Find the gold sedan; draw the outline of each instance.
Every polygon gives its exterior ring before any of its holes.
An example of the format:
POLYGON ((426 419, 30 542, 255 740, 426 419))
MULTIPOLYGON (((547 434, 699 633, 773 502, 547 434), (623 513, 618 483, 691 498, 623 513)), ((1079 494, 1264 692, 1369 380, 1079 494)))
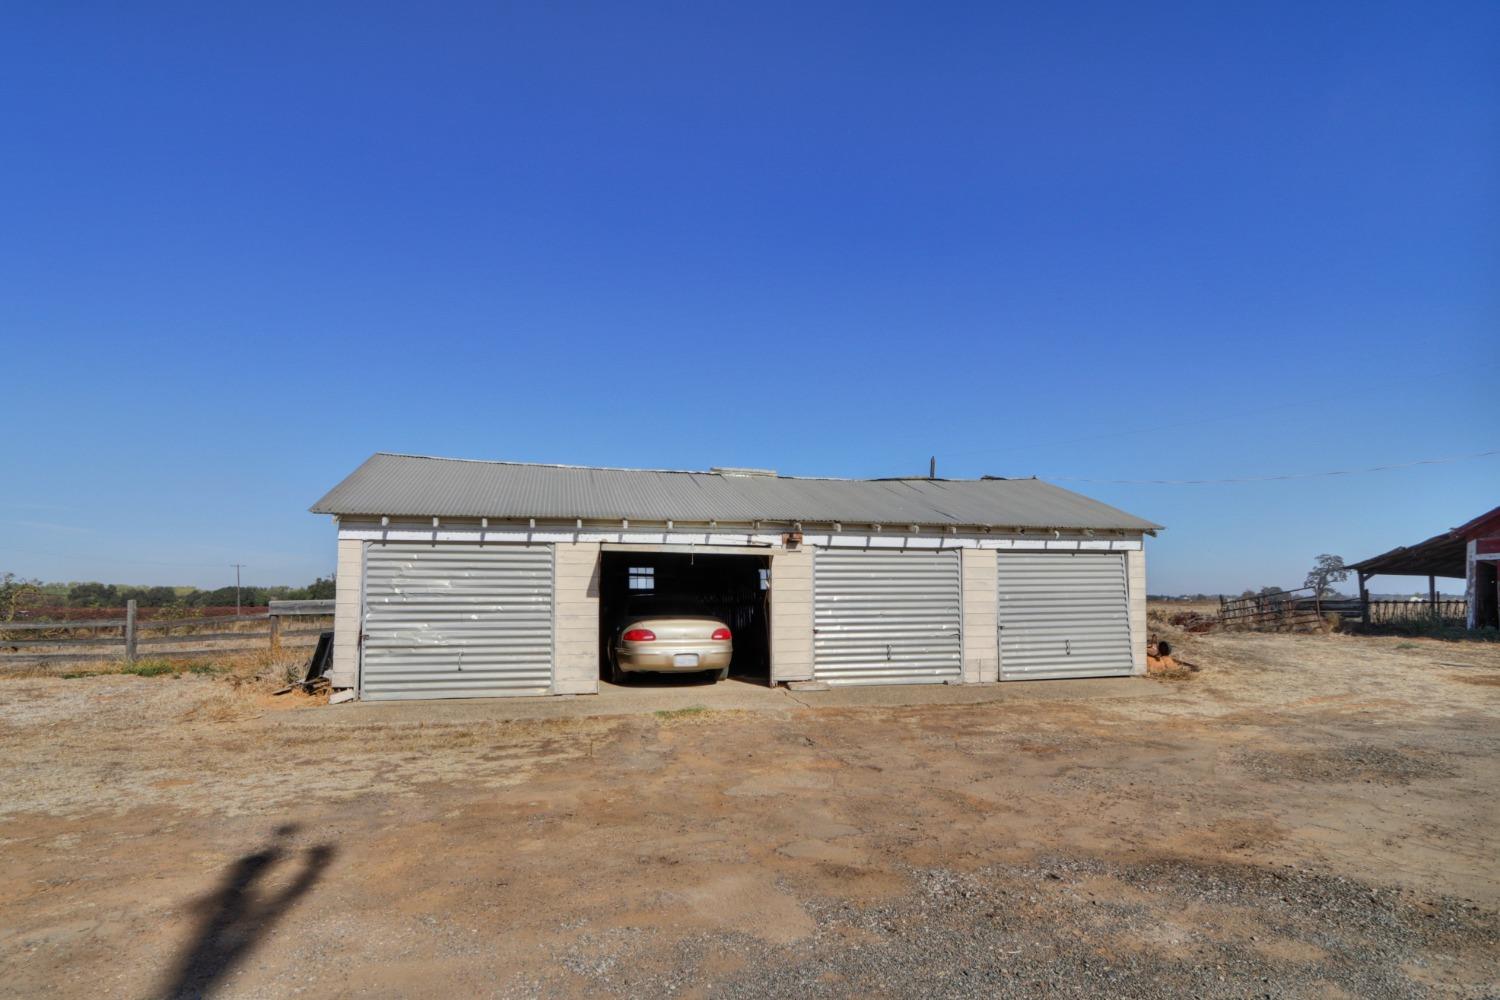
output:
POLYGON ((649 616, 629 619, 616 629, 610 647, 610 681, 620 684, 625 674, 643 672, 676 673, 714 673, 719 681, 727 678, 733 652, 731 631, 723 621, 709 616, 649 616))

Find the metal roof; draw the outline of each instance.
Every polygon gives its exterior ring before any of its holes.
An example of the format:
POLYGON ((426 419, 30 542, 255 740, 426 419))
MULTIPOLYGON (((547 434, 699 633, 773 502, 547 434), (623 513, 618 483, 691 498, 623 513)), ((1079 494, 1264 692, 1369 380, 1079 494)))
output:
POLYGON ((1391 575, 1438 576, 1463 579, 1467 577, 1467 540, 1483 536, 1489 530, 1500 528, 1500 506, 1462 525, 1411 546, 1399 546, 1389 551, 1347 566, 1366 575, 1391 575))
POLYGON ((1391 575, 1438 576, 1463 579, 1467 576, 1466 555, 1466 541, 1452 532, 1446 532, 1411 546, 1403 546, 1347 566, 1348 568, 1367 575, 1391 575))
POLYGON ((700 472, 600 468, 438 458, 377 452, 313 506, 312 512, 343 515, 618 519, 743 522, 752 521, 847 522, 861 524, 1152 531, 1162 527, 1084 496, 1035 479, 822 479, 717 471, 700 472))

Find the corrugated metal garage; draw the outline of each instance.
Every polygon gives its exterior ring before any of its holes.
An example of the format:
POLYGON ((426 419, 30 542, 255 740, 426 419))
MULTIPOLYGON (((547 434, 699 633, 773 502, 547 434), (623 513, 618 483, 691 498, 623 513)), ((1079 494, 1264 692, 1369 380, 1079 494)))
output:
POLYGON ((548 694, 552 689, 554 568, 552 547, 505 544, 390 542, 370 543, 365 554, 362 696, 370 700, 548 694))
POLYGON ((959 682, 961 675, 961 587, 958 550, 843 549, 821 548, 814 552, 814 679, 832 684, 915 683, 959 682))
POLYGON ((997 557, 997 587, 1001 680, 1130 675, 1133 668, 1130 639, 1128 586, 1123 552, 1006 552, 997 557))
POLYGON ((628 585, 620 573, 676 580, 678 589, 703 587, 717 614, 730 616, 732 600, 752 601, 734 619, 764 632, 736 642, 736 659, 753 649, 760 672, 740 680, 838 684, 983 683, 1005 680, 1120 675, 1144 672, 1144 539, 1160 526, 1036 479, 807 479, 751 470, 684 472, 585 468, 431 458, 380 453, 370 459, 312 507, 338 522, 338 592, 333 682, 370 699, 593 693, 598 690, 611 598, 628 585))

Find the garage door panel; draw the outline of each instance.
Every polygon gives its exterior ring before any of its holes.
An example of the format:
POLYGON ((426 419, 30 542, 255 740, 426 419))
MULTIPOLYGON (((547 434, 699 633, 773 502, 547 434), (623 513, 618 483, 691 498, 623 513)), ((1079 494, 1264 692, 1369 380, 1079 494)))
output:
POLYGON ((544 694, 551 690, 553 654, 553 561, 550 547, 411 543, 378 543, 370 546, 366 558, 365 616, 361 680, 362 696, 370 700, 544 694))
POLYGON ((997 554, 997 601, 1002 680, 1130 675, 1133 671, 1130 638, 1125 559, 1121 553, 1011 553, 997 554))
POLYGON ((814 556, 814 677, 833 685, 912 683, 940 683, 961 676, 959 563, 956 551, 882 552, 848 549, 818 549, 814 556))

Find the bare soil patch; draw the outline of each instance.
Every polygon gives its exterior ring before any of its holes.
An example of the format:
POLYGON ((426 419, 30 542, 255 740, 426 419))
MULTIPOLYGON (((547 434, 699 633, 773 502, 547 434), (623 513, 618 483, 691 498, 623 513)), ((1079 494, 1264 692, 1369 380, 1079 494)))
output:
POLYGON ((1488 687, 1500 687, 1500 675, 1463 676, 1459 675, 1452 678, 1452 679, 1465 684, 1488 687))
POLYGON ((1173 644, 1202 670, 1184 682, 1147 681, 1149 697, 778 711, 676 711, 658 715, 515 722, 503 716, 436 724, 289 725, 339 711, 295 695, 269 698, 263 682, 233 674, 5 679, 0 692, 0 996, 657 996, 750 997, 1242 996, 1481 997, 1500 991, 1500 879, 1495 788, 1500 787, 1500 694, 1470 680, 1500 673, 1500 647, 1343 636, 1171 634, 1173 644))
POLYGON ((1416 779, 1452 776, 1453 770, 1442 759, 1369 743, 1354 743, 1333 748, 1279 752, 1255 751, 1243 754, 1240 761, 1243 766, 1262 777, 1318 782, 1377 782, 1389 784, 1404 784, 1416 779))

